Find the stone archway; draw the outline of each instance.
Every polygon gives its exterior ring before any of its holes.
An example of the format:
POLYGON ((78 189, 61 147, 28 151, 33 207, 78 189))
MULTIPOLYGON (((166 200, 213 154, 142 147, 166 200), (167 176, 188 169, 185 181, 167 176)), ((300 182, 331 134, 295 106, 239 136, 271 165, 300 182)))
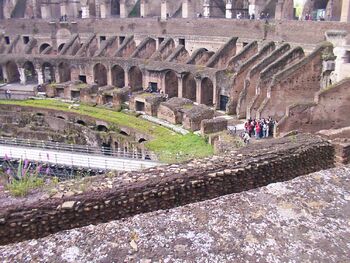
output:
POLYGON ((17 64, 15 62, 11 61, 9 61, 6 65, 7 81, 8 83, 15 82, 19 82, 20 80, 20 75, 17 64))
POLYGON ((195 102, 197 98, 196 93, 196 82, 194 77, 193 74, 189 73, 188 73, 184 76, 183 81, 183 98, 186 98, 191 100, 195 102))
POLYGON ((106 86, 107 84, 107 69, 103 64, 99 63, 95 65, 93 69, 94 82, 99 86, 106 86))
POLYGON ((64 62, 61 62, 58 67, 59 79, 60 82, 67 82, 71 80, 71 73, 69 64, 64 62))
POLYGON ((170 70, 166 72, 165 77, 165 91, 164 91, 168 96, 168 98, 177 97, 178 97, 178 78, 176 72, 172 70, 170 70))
POLYGON ((214 88, 213 87, 213 83, 210 79, 206 77, 207 78, 203 78, 201 82, 201 103, 206 105, 211 106, 213 105, 213 92, 214 88))
POLYGON ((51 47, 51 45, 47 43, 43 43, 39 48, 39 54, 42 54, 47 48, 51 47))
POLYGON ((42 69, 43 79, 44 83, 50 83, 55 82, 55 74, 53 65, 48 62, 46 62, 42 65, 42 69))
POLYGON ((129 84, 131 88, 132 91, 142 90, 143 88, 143 75, 141 71, 137 66, 134 66, 130 68, 129 73, 129 84))
POLYGON ((37 74, 34 64, 30 61, 28 61, 23 64, 24 73, 26 82, 29 83, 37 83, 38 81, 37 74))
POLYGON ((111 0, 111 16, 120 16, 120 1, 118 0, 111 0))
POLYGON ((123 68, 122 67, 118 65, 114 65, 112 68, 112 85, 119 88, 123 88, 125 85, 125 72, 123 68))

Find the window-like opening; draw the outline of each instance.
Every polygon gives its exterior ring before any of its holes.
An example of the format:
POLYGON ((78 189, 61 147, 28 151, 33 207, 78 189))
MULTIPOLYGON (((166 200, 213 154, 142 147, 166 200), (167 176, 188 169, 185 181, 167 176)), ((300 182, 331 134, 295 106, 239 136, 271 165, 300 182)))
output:
POLYGON ((58 119, 62 119, 64 120, 66 119, 62 116, 57 116, 58 119))
POLYGON ((79 80, 84 83, 87 83, 87 80, 86 75, 79 75, 79 80))
POLYGON ((30 39, 29 40, 29 36, 23 36, 23 43, 26 44, 28 43, 30 39))
POLYGON ((63 48, 65 44, 66 43, 61 43, 63 44, 60 44, 58 48, 58 52, 60 52, 63 48))
POLYGON ((8 46, 10 43, 10 37, 9 36, 5 36, 5 42, 8 46))
POLYGON ((80 97, 80 91, 71 91, 71 95, 72 99, 79 99, 80 97))
POLYGON ((77 124, 79 124, 83 126, 86 126, 86 123, 82 120, 77 120, 77 124))
POLYGON ((158 39, 158 44, 160 45, 164 40, 165 39, 161 37, 159 38, 158 39))
POLYGON ((124 40, 125 40, 125 36, 120 36, 119 39, 119 43, 120 45, 123 44, 124 40))
POLYGON ((106 36, 100 36, 100 42, 102 42, 106 40, 106 36))
POLYGON ((135 104, 136 111, 142 111, 142 113, 145 109, 145 103, 144 102, 136 101, 136 106, 135 104))
POLYGON ((102 125, 98 125, 97 128, 98 131, 103 132, 107 132, 108 130, 108 128, 106 126, 102 125))
POLYGON ((122 135, 129 136, 125 131, 120 131, 121 136, 122 135))
POLYGON ((113 96, 109 95, 105 95, 105 102, 108 103, 112 103, 113 101, 113 96))
POLYGON ((244 47, 248 45, 248 42, 243 42, 243 47, 244 47))
POLYGON ((179 44, 185 46, 185 39, 183 38, 179 38, 179 44))
POLYGON ((226 111, 226 108, 229 98, 228 96, 220 95, 220 110, 225 111, 226 111))
POLYGON ((149 86, 151 89, 152 94, 154 91, 154 93, 158 91, 158 83, 154 82, 149 82, 149 86))
POLYGON ((35 114, 38 116, 45 116, 45 114, 39 112, 35 114))
POLYGON ((147 140, 143 138, 140 138, 138 142, 141 143, 148 141, 147 140))
POLYGON ((64 98, 64 88, 56 88, 57 97, 62 98, 64 98))
POLYGON ((108 143, 103 143, 102 146, 102 153, 105 155, 111 155, 112 153, 111 149, 111 145, 108 143))

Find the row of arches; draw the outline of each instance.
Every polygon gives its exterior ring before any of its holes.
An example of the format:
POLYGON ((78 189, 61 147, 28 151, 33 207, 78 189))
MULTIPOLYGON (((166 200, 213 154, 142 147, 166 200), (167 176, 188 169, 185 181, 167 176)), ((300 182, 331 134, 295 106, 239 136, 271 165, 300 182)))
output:
MULTIPOLYGON (((186 73, 182 79, 182 97, 187 98, 193 101, 199 101, 204 104, 209 105, 213 105, 213 82, 207 77, 203 78, 199 84, 197 83, 193 74, 191 73, 186 73), (200 93, 197 95, 197 86, 200 85, 200 93), (200 99, 196 97, 200 95, 200 99)), ((120 65, 114 65, 111 69, 111 77, 112 85, 120 88, 124 87, 126 83, 125 79, 127 75, 129 85, 132 91, 143 90, 143 74, 140 68, 136 66, 132 66, 128 71, 126 76, 125 71, 120 65)), ((178 74, 173 70, 167 70, 164 76, 164 84, 163 91, 170 98, 179 96, 179 81, 178 74)), ((93 74, 94 82, 99 86, 106 86, 108 82, 108 71, 106 66, 101 63, 96 63, 93 68, 93 74)), ((66 82, 72 80, 72 71, 76 70, 75 67, 71 67, 67 62, 60 62, 57 67, 57 72, 60 82, 66 82)), ((38 72, 33 63, 28 61, 22 65, 24 72, 24 76, 26 79, 26 83, 38 83, 38 72)), ((44 83, 56 82, 55 68, 51 63, 46 62, 41 65, 40 70, 42 74, 42 79, 44 83)), ((20 75, 17 64, 10 60, 6 65, 7 81, 10 82, 20 82, 20 75)))

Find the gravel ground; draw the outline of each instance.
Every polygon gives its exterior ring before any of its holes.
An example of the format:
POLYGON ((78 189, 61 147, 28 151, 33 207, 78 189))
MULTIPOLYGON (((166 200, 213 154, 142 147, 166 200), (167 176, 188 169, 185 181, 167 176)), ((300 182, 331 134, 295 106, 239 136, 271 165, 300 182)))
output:
POLYGON ((169 210, 138 215, 134 217, 95 226, 90 226, 62 232, 40 239, 0 247, 0 262, 142 262, 267 262, 349 262, 350 248, 350 165, 301 177, 288 182, 278 183, 250 191, 226 196, 169 210))

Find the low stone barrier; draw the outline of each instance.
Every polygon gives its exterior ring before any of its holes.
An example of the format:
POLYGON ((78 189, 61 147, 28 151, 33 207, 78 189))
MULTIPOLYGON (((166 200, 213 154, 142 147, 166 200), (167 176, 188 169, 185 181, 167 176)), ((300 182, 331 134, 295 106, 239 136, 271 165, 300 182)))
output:
POLYGON ((206 119, 201 121, 201 134, 203 135, 207 134, 214 133, 227 130, 227 126, 228 122, 226 119, 222 118, 217 118, 213 119, 206 119))
MULTIPOLYGON (((310 135, 299 135, 277 140, 269 140, 255 145, 251 145, 239 151, 220 156, 215 156, 201 160, 195 160, 179 165, 172 165, 149 169, 143 172, 144 177, 150 179, 137 180, 132 183, 119 184, 102 191, 88 191, 84 193, 62 198, 48 198, 39 202, 22 202, 15 205, 0 206, 0 245, 29 239, 42 237, 62 230, 75 228, 91 224, 95 224, 132 216, 138 214, 163 209, 167 209, 232 193, 239 192, 263 186, 272 183, 288 180, 298 176, 329 168, 334 165, 334 149, 329 142, 310 135)), ((137 178, 141 173, 130 173, 131 177, 137 178)))

